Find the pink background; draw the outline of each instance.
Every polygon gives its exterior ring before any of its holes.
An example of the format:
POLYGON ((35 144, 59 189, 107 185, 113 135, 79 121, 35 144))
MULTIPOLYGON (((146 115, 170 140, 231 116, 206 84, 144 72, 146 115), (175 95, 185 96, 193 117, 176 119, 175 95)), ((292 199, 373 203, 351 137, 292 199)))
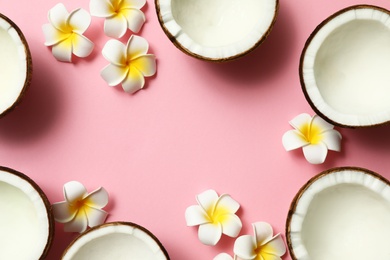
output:
MULTIPOLYGON (((304 44, 309 35, 320 22, 338 10, 362 2, 351 0, 337 1, 281 0, 277 21, 268 39, 254 52, 239 60, 224 64, 207 63, 187 56, 174 47, 164 34, 157 20, 154 2, 149 0, 144 10, 148 20, 139 34, 150 42, 150 53, 156 54, 158 65, 157 74, 147 80, 147 87, 134 95, 127 94, 119 87, 110 88, 98 74, 107 63, 100 53, 108 37, 103 34, 103 19, 95 17, 85 35, 96 44, 92 55, 85 59, 77 59, 71 64, 57 62, 45 45, 41 26, 47 22, 47 11, 59 2, 55 0, 15 1, 0 1, 0 12, 12 19, 23 31, 29 43, 33 57, 34 71, 32 85, 20 106, 0 121, 0 164, 21 171, 36 181, 45 192, 52 203, 63 200, 62 189, 64 183, 73 180, 81 181, 91 191, 103 185, 110 194, 110 201, 106 209, 110 214, 107 221, 130 221, 146 227, 158 237, 174 260, 211 259, 220 252, 232 253, 233 238, 224 237, 216 247, 205 246, 197 239, 197 227, 187 227, 184 218, 185 208, 196 203, 195 196, 210 187, 220 193, 228 193, 242 205, 238 213, 244 224, 241 234, 251 234, 251 222, 266 221, 284 235, 286 218, 290 203, 299 188, 317 173, 335 166, 358 166, 367 168, 390 178, 390 149, 389 126, 367 129, 338 129, 343 136, 341 153, 331 152, 323 165, 310 165, 304 158, 301 151, 286 152, 281 143, 283 133, 291 129, 287 121, 304 112, 313 114, 301 91, 298 73, 299 57, 304 44)), ((56 224, 56 235, 48 259, 57 259, 76 234, 64 233, 62 224, 56 224)), ((79 7, 89 10, 89 0, 74 1, 63 0, 69 11, 79 7)), ((389 0, 366 0, 367 4, 377 5, 390 9, 389 0)), ((129 31, 122 40, 127 42, 129 31)), ((291 259, 287 253, 283 259, 291 259)))

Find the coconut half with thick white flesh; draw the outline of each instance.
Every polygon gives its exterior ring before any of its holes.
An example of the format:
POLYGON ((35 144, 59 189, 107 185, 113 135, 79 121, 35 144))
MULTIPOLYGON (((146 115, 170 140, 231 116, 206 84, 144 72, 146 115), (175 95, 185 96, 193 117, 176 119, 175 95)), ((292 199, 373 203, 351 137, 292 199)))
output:
POLYGON ((367 5, 359 5, 346 8, 334 14, 321 23, 310 36, 307 41, 301 56, 300 69, 300 76, 302 88, 306 98, 316 113, 334 125, 345 127, 368 127, 386 123, 390 121, 390 75, 389 71, 390 61, 390 12, 383 8, 367 5))
POLYGON ((239 1, 233 0, 154 0, 159 21, 165 33, 175 46, 188 55, 204 60, 221 62, 235 59, 245 55, 254 49, 264 41, 270 32, 276 19, 279 4, 279 0, 243 0, 239 1))
POLYGON ((16 24, 7 17, 1 14, 0 15, 0 92, 0 117, 8 113, 19 103, 31 81, 32 75, 32 62, 30 50, 26 40, 22 32, 16 24))
POLYGON ((0 259, 43 259, 47 254, 52 243, 54 232, 54 221, 51 206, 46 196, 37 184, 27 176, 15 170, 0 166, 0 243, 1 247, 0 254, 0 259))
POLYGON ((167 252, 159 240, 149 231, 143 227, 130 222, 111 222, 94 227, 81 234, 71 243, 65 251, 62 257, 62 260, 82 260, 86 259, 103 260, 109 259, 122 260, 132 259, 155 260, 170 260, 167 252))
POLYGON ((301 188, 292 202, 289 212, 286 225, 286 235, 291 257, 295 260, 344 260, 348 259, 361 260, 372 259, 381 260, 390 259, 390 250, 388 239, 390 232, 390 182, 380 175, 369 170, 355 167, 344 167, 331 169, 323 172, 313 178, 301 188))

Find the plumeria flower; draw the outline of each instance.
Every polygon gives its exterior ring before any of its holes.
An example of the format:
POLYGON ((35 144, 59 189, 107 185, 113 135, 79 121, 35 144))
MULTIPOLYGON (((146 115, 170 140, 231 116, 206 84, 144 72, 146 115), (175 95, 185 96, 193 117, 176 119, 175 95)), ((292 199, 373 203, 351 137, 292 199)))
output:
POLYGON ((48 12, 48 19, 50 23, 42 25, 42 27, 45 38, 45 46, 52 46, 52 52, 55 58, 60 61, 71 62, 72 60, 72 53, 79 57, 87 57, 92 52, 94 45, 90 40, 83 35, 89 26, 91 21, 91 17, 87 11, 83 9, 77 9, 68 14, 68 12, 63 4, 59 3, 48 12))
POLYGON ((90 9, 91 15, 99 17, 106 18, 104 24, 104 31, 107 36, 115 38, 121 38, 126 32, 128 27, 133 33, 138 33, 144 23, 146 19, 144 13, 140 9, 146 4, 146 0, 90 0, 90 9))
POLYGON ((303 147, 304 155, 307 161, 313 164, 319 164, 324 162, 328 152, 327 150, 340 151, 341 147, 340 142, 342 138, 341 134, 337 130, 333 130, 334 126, 328 123, 317 115, 312 117, 308 114, 303 113, 292 119, 289 123, 295 130, 290 130, 283 135, 282 141, 284 148, 288 151, 303 147))
POLYGON ((273 236, 273 230, 269 223, 263 222, 257 222, 252 224, 254 232, 254 236, 248 235, 243 235, 236 239, 234 246, 234 251, 236 259, 245 260, 281 260, 281 256, 283 256, 286 252, 286 248, 283 240, 280 234, 273 236))
POLYGON ((101 77, 107 82, 109 86, 114 86, 121 84, 124 90, 129 93, 133 93, 143 88, 145 81, 144 77, 148 77, 154 75, 156 71, 156 60, 154 54, 147 54, 149 46, 147 41, 140 36, 132 35, 129 39, 126 46, 118 40, 110 39, 105 45, 102 51, 103 56, 111 63, 101 70, 101 77))
POLYGON ((234 258, 228 254, 226 253, 222 253, 218 254, 216 257, 215 256, 213 260, 235 260, 237 259, 236 256, 234 258))
POLYGON ((72 181, 65 184, 63 189, 65 201, 56 203, 52 205, 55 220, 61 223, 65 223, 63 228, 67 232, 84 232, 88 226, 91 227, 102 224, 105 220, 108 214, 108 213, 101 209, 106 206, 108 202, 108 192, 102 187, 88 194, 86 188, 80 183, 76 181, 72 181))
POLYGON ((216 245, 220 239, 222 234, 232 237, 236 237, 239 233, 242 227, 241 219, 235 214, 240 206, 230 195, 224 194, 219 197, 215 190, 208 190, 203 192, 196 197, 198 204, 188 207, 185 212, 185 217, 187 226, 195 226, 199 225, 198 234, 199 239, 203 244, 210 245, 216 245))

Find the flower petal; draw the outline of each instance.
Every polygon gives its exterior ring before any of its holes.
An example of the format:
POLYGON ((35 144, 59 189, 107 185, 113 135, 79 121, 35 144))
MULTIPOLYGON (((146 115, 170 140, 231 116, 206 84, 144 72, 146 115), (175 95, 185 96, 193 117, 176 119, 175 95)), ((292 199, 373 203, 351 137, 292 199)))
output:
POLYGON ((72 27, 73 31, 79 34, 83 34, 87 29, 89 26, 91 22, 91 17, 89 13, 85 10, 81 8, 80 8, 71 12, 67 20, 67 24, 71 27, 72 27))
POLYGON ((221 208, 224 209, 223 211, 231 213, 235 213, 240 208, 240 204, 236 201, 229 195, 228 194, 224 194, 220 196, 215 204, 215 211, 217 211, 221 208))
POLYGON ((73 208, 68 205, 70 204, 65 201, 64 202, 60 202, 56 203, 53 204, 52 207, 54 217, 57 222, 64 223, 68 222, 74 218, 77 212, 77 211, 71 209, 73 208))
POLYGON ((126 33, 127 29, 127 21, 125 17, 121 14, 119 13, 120 14, 107 18, 106 19, 104 23, 104 31, 107 36, 115 38, 121 38, 126 33))
POLYGON ((79 200, 83 199, 87 194, 87 191, 83 184, 79 183, 81 182, 73 181, 71 181, 65 184, 63 189, 65 198, 67 202, 71 204, 76 201, 79 200))
POLYGON ((122 6, 122 8, 135 8, 140 9, 146 4, 146 0, 122 0, 121 4, 122 6))
POLYGON ((233 260, 233 259, 229 254, 225 253, 221 253, 219 254, 212 259, 214 260, 233 260))
POLYGON ((328 130, 333 129, 334 127, 333 125, 327 122, 323 119, 317 115, 314 115, 312 119, 312 123, 310 124, 313 124, 319 127, 322 131, 322 132, 328 130))
POLYGON ((281 257, 274 255, 265 253, 261 253, 260 256, 261 258, 259 259, 264 260, 282 260, 281 257))
POLYGON ((256 245, 260 246, 263 245, 272 239, 273 234, 273 230, 270 224, 269 224, 265 222, 257 222, 252 224, 254 232, 255 241, 256 245))
POLYGON ((332 129, 322 133, 322 138, 323 136, 322 142, 325 143, 325 144, 329 150, 338 151, 342 150, 341 149, 341 146, 340 141, 342 138, 341 134, 337 131, 332 129))
POLYGON ((71 221, 64 224, 64 231, 67 232, 77 232, 81 233, 85 231, 87 228, 88 224, 86 215, 84 211, 82 210, 81 209, 71 221))
POLYGON ((84 203, 90 207, 98 209, 100 209, 104 207, 108 204, 109 196, 108 192, 102 187, 100 187, 86 196, 84 199, 84 203))
POLYGON ((255 240, 253 236, 248 235, 244 235, 237 238, 234 244, 234 249, 233 249, 235 256, 236 254, 239 258, 246 259, 254 259, 256 256, 255 250, 256 248, 255 240))
POLYGON ((127 22, 127 26, 132 32, 137 33, 139 32, 146 20, 145 16, 143 12, 137 9, 123 9, 122 11, 121 9, 121 14, 126 18, 127 22))
POLYGON ((309 144, 303 135, 299 131, 294 129, 295 130, 290 130, 285 133, 282 138, 282 143, 286 151, 290 151, 295 149, 300 148, 309 144))
POLYGON ((62 41, 57 44, 52 46, 52 53, 57 60, 65 62, 71 62, 72 58, 72 37, 70 37, 65 40, 62 41))
POLYGON ((302 113, 294 118, 290 121, 289 122, 291 126, 298 130, 304 125, 310 123, 312 119, 312 118, 309 114, 305 113, 302 113))
POLYGON ((198 203, 204 210, 204 211, 208 213, 213 211, 216 203, 218 201, 219 197, 216 191, 211 189, 209 190, 207 190, 201 193, 196 196, 196 199, 198 203))
POLYGON ((154 55, 152 54, 147 54, 145 55, 139 56, 139 57, 131 61, 132 65, 134 65, 144 76, 149 77, 147 76, 152 76, 155 74, 156 70, 156 60, 154 55))
POLYGON ((261 252, 262 252, 273 255, 280 256, 284 255, 286 252, 286 247, 284 242, 280 234, 279 234, 274 237, 267 243, 261 247, 261 252))
POLYGON ((90 0, 90 2, 89 6, 91 15, 98 17, 103 17, 105 18, 113 16, 116 13, 113 11, 113 7, 110 1, 106 0, 90 0))
POLYGON ((53 26, 59 30, 66 32, 65 28, 66 26, 66 22, 69 15, 69 14, 66 8, 63 3, 58 3, 58 4, 53 7, 53 8, 49 10, 48 17, 48 19, 53 26))
POLYGON ((82 35, 76 33, 73 35, 72 42, 72 49, 74 54, 79 57, 86 57, 91 54, 92 51, 94 47, 94 44, 89 39, 82 35))
POLYGON ((149 46, 147 40, 139 36, 133 35, 129 38, 126 48, 127 52, 127 60, 132 60, 137 58, 138 57, 146 54, 148 50, 149 46))
POLYGON ((113 39, 112 39, 107 42, 103 48, 102 53, 106 60, 107 60, 111 63, 118 66, 124 66, 126 63, 126 46, 121 42, 117 40, 113 39))
POLYGON ((217 244, 221 237, 222 233, 222 229, 221 225, 217 224, 212 224, 206 223, 208 224, 203 224, 199 226, 198 233, 199 240, 204 244, 207 245, 211 245, 213 246, 217 244))
POLYGON ((115 86, 121 83, 126 77, 129 69, 127 67, 112 65, 114 64, 110 64, 103 68, 101 72, 102 73, 100 73, 103 79, 107 82, 109 86, 115 86))
POLYGON ((320 164, 324 162, 326 158, 328 150, 325 144, 321 142, 320 143, 313 145, 313 144, 303 147, 303 151, 304 155, 308 162, 312 163, 313 164, 320 164))
POLYGON ((194 226, 202 224, 209 223, 210 221, 205 211, 198 205, 195 205, 188 207, 185 212, 185 217, 187 225, 188 226, 194 226))
POLYGON ((85 211, 87 219, 88 226, 93 227, 101 224, 104 223, 104 222, 107 217, 108 213, 103 210, 91 207, 87 207, 85 211))
POLYGON ((143 88, 145 81, 143 76, 141 72, 133 66, 130 66, 128 74, 124 81, 122 82, 122 86, 126 93, 132 94, 139 90, 143 88))
POLYGON ((45 45, 47 46, 51 46, 56 44, 64 40, 68 37, 69 37, 69 34, 64 33, 61 31, 57 29, 50 24, 44 24, 42 27, 43 32, 45 37, 45 45))
POLYGON ((237 237, 240 232, 242 227, 242 223, 240 219, 237 215, 233 214, 225 214, 223 218, 224 221, 221 222, 222 228, 222 233, 228 236, 233 237, 237 237))

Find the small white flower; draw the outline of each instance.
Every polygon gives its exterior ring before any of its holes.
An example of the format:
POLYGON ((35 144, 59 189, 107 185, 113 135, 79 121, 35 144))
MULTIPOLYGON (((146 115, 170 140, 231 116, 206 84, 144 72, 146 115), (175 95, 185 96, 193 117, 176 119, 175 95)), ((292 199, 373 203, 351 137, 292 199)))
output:
POLYGON ((217 256, 215 256, 213 260, 236 260, 236 257, 233 258, 233 257, 226 253, 222 253, 218 254, 217 256))
POLYGON ((304 155, 308 162, 315 164, 320 164, 324 162, 327 156, 328 150, 341 151, 340 142, 342 138, 341 134, 337 131, 333 129, 335 127, 316 115, 312 116, 304 113, 297 116, 289 122, 294 129, 295 130, 290 130, 283 135, 282 140, 284 148, 288 151, 299 148, 303 148, 304 155))
POLYGON ((242 227, 241 219, 235 214, 240 206, 235 200, 230 197, 230 195, 224 194, 219 197, 215 190, 207 190, 196 196, 196 198, 199 205, 194 205, 187 208, 185 212, 185 217, 187 226, 195 226, 199 225, 198 234, 199 239, 203 244, 210 245, 216 245, 220 239, 222 234, 232 237, 236 237, 239 233, 242 227))
POLYGON ((89 26, 91 21, 91 17, 87 11, 83 9, 77 9, 68 14, 68 12, 63 4, 59 3, 48 11, 48 19, 50 23, 42 25, 42 29, 45 37, 45 46, 52 46, 52 52, 55 58, 60 61, 71 62, 72 60, 72 53, 79 57, 86 57, 92 52, 94 45, 90 40, 83 35, 89 26))
POLYGON ((102 51, 103 56, 111 63, 101 70, 101 77, 107 82, 109 86, 115 86, 121 84, 124 90, 129 93, 133 93, 143 88, 145 81, 144 77, 148 77, 154 75, 156 71, 156 60, 154 54, 147 54, 149 46, 147 41, 140 36, 132 35, 129 39, 126 46, 124 44, 117 40, 112 39, 107 42, 102 51))
POLYGON ((105 220, 108 214, 108 213, 101 209, 106 206, 108 202, 108 192, 102 187, 88 194, 86 188, 80 183, 76 181, 72 181, 65 184, 63 189, 65 201, 52 204, 55 220, 61 223, 65 223, 63 228, 67 232, 84 232, 88 226, 91 227, 102 224, 105 220))
POLYGON ((235 255, 238 259, 245 260, 281 260, 281 256, 283 256, 286 252, 286 247, 282 238, 279 233, 273 237, 273 229, 268 223, 264 222, 259 222, 252 224, 255 236, 247 235, 243 235, 236 239, 234 246, 234 251, 235 255))
POLYGON ((90 0, 90 9, 91 15, 98 17, 106 18, 104 24, 104 31, 107 36, 115 38, 121 38, 126 32, 128 28, 135 33, 138 33, 144 23, 146 19, 144 13, 140 9, 146 4, 146 0, 90 0))

